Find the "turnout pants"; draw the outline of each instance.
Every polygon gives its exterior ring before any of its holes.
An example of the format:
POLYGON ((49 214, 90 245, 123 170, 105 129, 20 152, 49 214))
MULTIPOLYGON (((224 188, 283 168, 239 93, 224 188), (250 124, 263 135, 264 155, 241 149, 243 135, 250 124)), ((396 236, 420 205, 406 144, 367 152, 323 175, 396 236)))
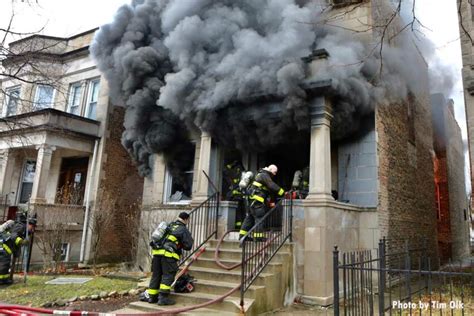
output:
POLYGON ((9 280, 10 276, 10 275, 11 255, 9 254, 4 250, 0 248, 0 283, 2 283, 5 281, 9 280))
POLYGON ((166 257, 162 255, 154 255, 152 261, 152 277, 150 281, 149 287, 147 291, 149 295, 156 295, 160 293, 164 293, 165 294, 170 293, 172 284, 174 280, 176 273, 178 269, 177 260, 173 258, 166 257))
POLYGON ((237 202, 238 203, 236 211, 235 223, 235 227, 236 229, 240 229, 242 227, 243 221, 246 216, 246 212, 245 208, 244 201, 243 199, 238 199, 237 202))
MULTIPOLYGON (((266 208, 264 204, 258 203, 253 203, 250 205, 250 209, 245 218, 239 233, 240 237, 243 237, 255 224, 257 222, 266 214, 266 208)), ((253 232, 251 237, 256 238, 263 238, 264 236, 263 229, 263 225, 259 225, 253 232)))

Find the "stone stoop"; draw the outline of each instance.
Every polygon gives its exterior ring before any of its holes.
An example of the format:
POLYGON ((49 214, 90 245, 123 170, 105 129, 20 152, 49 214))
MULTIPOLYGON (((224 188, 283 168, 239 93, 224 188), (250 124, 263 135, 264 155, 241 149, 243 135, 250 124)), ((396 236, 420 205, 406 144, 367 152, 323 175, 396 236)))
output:
MULTIPOLYGON (((206 250, 191 266, 188 273, 196 279, 195 290, 191 293, 171 293, 172 298, 176 300, 176 305, 164 307, 143 302, 133 302, 127 307, 127 311, 146 312, 161 311, 199 304, 220 297, 240 284, 241 280, 241 272, 240 267, 230 271, 223 269, 217 265, 214 259, 214 254, 217 240, 210 240, 207 244, 206 250)), ((256 315, 283 307, 285 293, 290 285, 292 274, 292 244, 285 244, 275 256, 250 287, 245 294, 245 315, 256 315)), ((237 290, 224 300, 206 307, 183 313, 183 315, 240 315, 240 290, 237 290)), ((221 262, 227 265, 233 265, 241 261, 241 251, 238 241, 226 240, 221 245, 219 256, 221 262)), ((140 284, 141 287, 148 287, 149 278, 140 284)))

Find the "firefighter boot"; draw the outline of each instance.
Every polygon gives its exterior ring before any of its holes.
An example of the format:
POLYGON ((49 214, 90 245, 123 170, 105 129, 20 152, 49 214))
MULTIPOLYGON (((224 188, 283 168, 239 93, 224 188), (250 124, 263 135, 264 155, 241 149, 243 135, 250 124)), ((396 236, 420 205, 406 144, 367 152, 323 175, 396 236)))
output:
POLYGON ((169 296, 170 293, 159 293, 158 301, 158 305, 174 305, 176 302, 172 299, 169 296))
POLYGON ((157 294, 151 295, 146 291, 142 293, 141 293, 139 297, 140 301, 142 301, 150 303, 157 303, 158 301, 158 296, 157 294))

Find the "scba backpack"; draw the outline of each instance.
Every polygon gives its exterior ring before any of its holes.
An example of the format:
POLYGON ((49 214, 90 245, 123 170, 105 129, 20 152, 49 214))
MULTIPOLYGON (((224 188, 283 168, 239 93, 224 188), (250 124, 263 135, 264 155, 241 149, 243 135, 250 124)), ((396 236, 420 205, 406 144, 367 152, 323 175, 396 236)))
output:
POLYGON ((150 246, 155 247, 153 248, 158 248, 162 247, 166 239, 170 232, 169 226, 170 226, 167 222, 163 221, 156 227, 152 234, 151 239, 150 246))
POLYGON ((193 291, 194 291, 194 285, 195 281, 194 277, 186 273, 179 277, 174 286, 174 291, 177 293, 189 293, 193 291))

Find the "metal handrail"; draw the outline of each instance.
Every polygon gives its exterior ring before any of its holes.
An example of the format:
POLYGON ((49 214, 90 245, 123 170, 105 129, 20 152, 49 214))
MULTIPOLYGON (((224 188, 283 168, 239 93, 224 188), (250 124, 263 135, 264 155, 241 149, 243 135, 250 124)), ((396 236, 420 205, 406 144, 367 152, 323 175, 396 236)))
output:
POLYGON ((240 305, 243 310, 244 304, 244 297, 245 293, 250 286, 265 268, 271 260, 288 239, 291 241, 292 235, 292 221, 293 201, 290 199, 282 199, 269 211, 260 219, 256 223, 245 235, 241 240, 242 255, 241 268, 240 305), (256 233, 259 238, 253 238, 256 233), (263 233, 263 240, 259 235, 263 233))
POLYGON ((183 264, 213 236, 217 239, 218 219, 218 213, 220 196, 220 192, 216 192, 210 196, 206 200, 196 207, 189 213, 190 217, 188 228, 194 240, 192 249, 184 252, 178 264, 179 266, 183 264))

